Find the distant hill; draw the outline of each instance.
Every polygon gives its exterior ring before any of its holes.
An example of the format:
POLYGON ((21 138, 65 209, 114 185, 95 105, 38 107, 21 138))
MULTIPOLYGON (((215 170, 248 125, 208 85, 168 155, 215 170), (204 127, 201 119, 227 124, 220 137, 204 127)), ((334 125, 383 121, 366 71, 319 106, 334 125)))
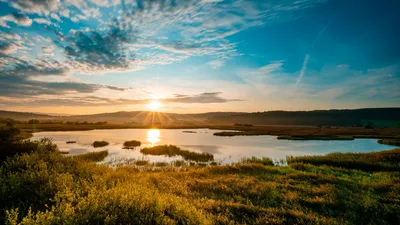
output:
POLYGON ((26 121, 32 119, 37 119, 41 121, 61 121, 66 122, 70 121, 89 122, 95 122, 106 121, 109 123, 117 123, 122 124, 126 123, 139 125, 144 124, 188 124, 204 125, 215 124, 242 124, 265 125, 301 125, 324 126, 364 126, 369 123, 377 127, 398 127, 400 122, 400 108, 365 108, 367 109, 335 110, 294 111, 271 111, 252 113, 226 112, 216 112, 193 114, 161 113, 156 113, 144 111, 124 111, 118 112, 87 115, 59 116, 54 116, 43 114, 6 111, 0 111, 0 118, 11 118, 17 120, 26 121))
POLYGON ((400 108, 367 108, 365 109, 325 110, 303 111, 271 111, 255 113, 248 113, 236 115, 224 116, 216 116, 209 119, 208 122, 213 123, 220 123, 231 124, 235 123, 246 124, 269 125, 302 125, 325 126, 364 126, 368 123, 372 123, 372 125, 377 125, 384 124, 385 127, 398 127, 400 122, 400 108))
POLYGON ((0 110, 0 118, 10 118, 16 120, 21 120, 23 121, 33 119, 51 119, 54 117, 49 115, 44 114, 34 113, 20 112, 8 111, 0 110))

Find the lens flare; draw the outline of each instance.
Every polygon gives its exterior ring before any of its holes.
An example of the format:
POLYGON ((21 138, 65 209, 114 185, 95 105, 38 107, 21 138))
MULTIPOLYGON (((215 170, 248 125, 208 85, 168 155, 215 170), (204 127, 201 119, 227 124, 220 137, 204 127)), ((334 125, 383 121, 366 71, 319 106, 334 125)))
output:
POLYGON ((159 101, 155 100, 153 101, 148 104, 147 103, 147 108, 151 110, 152 111, 157 111, 160 107, 161 105, 159 101))
POLYGON ((160 131, 157 129, 150 129, 147 133, 147 141, 152 144, 150 145, 153 146, 159 142, 160 140, 160 131))

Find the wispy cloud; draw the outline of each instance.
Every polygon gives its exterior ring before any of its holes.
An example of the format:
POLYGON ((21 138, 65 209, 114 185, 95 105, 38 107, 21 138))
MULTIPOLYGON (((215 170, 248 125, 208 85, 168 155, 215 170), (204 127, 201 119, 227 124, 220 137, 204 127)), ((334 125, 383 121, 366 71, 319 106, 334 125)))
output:
POLYGON ((303 77, 306 72, 307 68, 307 66, 310 56, 311 55, 307 54, 306 55, 304 59, 302 67, 299 74, 298 78, 296 82, 296 84, 299 84, 301 81, 303 77))
POLYGON ((216 69, 217 69, 223 66, 224 65, 224 61, 220 60, 215 60, 208 62, 208 64, 211 68, 216 69))

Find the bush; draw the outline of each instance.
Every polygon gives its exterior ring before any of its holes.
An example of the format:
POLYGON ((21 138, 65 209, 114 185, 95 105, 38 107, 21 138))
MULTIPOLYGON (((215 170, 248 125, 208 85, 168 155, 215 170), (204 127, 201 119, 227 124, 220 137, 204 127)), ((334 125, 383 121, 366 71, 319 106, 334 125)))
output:
POLYGON ((20 130, 10 125, 7 126, 0 126, 0 162, 5 160, 9 157, 16 155, 20 155, 24 153, 30 153, 38 151, 51 152, 55 152, 59 150, 56 145, 52 143, 51 139, 46 138, 36 141, 23 140, 24 134, 20 130))
POLYGON ((92 144, 94 148, 103 147, 109 145, 109 143, 105 141, 96 141, 92 144))
POLYGON ((140 141, 132 140, 133 141, 128 141, 124 142, 124 148, 132 148, 141 146, 141 142, 140 141))

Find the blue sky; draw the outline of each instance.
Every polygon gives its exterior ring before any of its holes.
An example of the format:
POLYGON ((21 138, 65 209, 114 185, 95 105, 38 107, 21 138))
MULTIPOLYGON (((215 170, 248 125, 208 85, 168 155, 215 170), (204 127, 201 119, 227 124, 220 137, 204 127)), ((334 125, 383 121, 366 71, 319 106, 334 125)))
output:
POLYGON ((333 0, 298 0, 266 1, 257 0, 81 0, 66 1, 50 0, 0 0, 0 107, 9 110, 76 114, 118 111, 146 110, 149 103, 159 100, 162 111, 171 112, 239 111, 298 110, 374 107, 400 107, 400 28, 400 2, 395 0, 355 0, 351 1, 333 0))

